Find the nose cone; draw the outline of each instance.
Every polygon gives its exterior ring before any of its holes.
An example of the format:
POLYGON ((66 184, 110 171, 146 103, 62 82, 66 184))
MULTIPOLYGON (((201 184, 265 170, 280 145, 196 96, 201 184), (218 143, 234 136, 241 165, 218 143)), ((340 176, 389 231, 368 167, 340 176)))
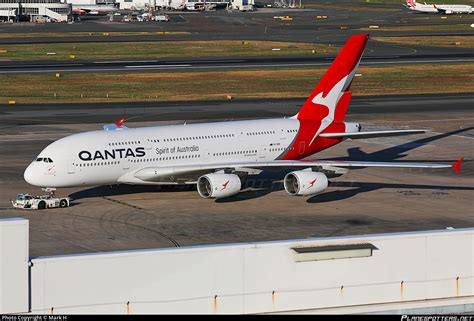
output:
POLYGON ((34 167, 33 164, 30 164, 26 169, 24 173, 24 178, 26 182, 32 185, 36 186, 40 186, 38 176, 33 167, 34 167))

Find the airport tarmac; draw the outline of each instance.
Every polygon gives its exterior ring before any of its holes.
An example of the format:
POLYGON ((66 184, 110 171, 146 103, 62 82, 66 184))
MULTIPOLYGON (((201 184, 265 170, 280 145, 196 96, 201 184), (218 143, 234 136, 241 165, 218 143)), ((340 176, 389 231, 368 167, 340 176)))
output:
MULTIPOLYGON (((120 71, 124 72, 137 71, 144 72, 210 70, 243 70, 251 68, 269 68, 308 67, 329 66, 336 57, 280 57, 250 58, 237 57, 233 58, 218 58, 212 57, 197 59, 150 60, 104 61, 86 61, 82 60, 72 61, 0 61, 0 74, 18 74, 66 72, 103 72, 120 71)), ((366 66, 409 64, 448 64, 474 62, 474 53, 470 52, 452 54, 447 49, 445 54, 439 52, 430 54, 392 55, 385 57, 373 56, 373 51, 363 58, 361 63, 366 66)))
POLYGON ((350 171, 346 176, 335 179, 326 192, 310 197, 290 197, 282 188, 281 183, 267 178, 249 181, 245 190, 232 198, 218 200, 201 199, 193 187, 169 187, 111 186, 63 189, 57 195, 70 195, 73 199, 71 208, 36 211, 13 210, 8 200, 20 192, 41 193, 40 189, 28 185, 22 178, 25 167, 45 146, 54 140, 76 132, 97 129, 125 113, 130 118, 129 127, 201 121, 291 116, 302 102, 298 100, 241 102, 237 101, 176 104, 130 104, 94 106, 71 105, 67 106, 13 106, 2 108, 0 120, 0 152, 2 159, 0 166, 0 217, 27 217, 30 221, 30 256, 36 256, 238 242, 245 242, 341 235, 364 234, 465 227, 474 227, 473 199, 474 179, 474 119, 472 109, 472 94, 446 95, 375 97, 355 97, 349 110, 348 121, 360 121, 365 130, 380 128, 412 129, 417 128, 429 129, 428 134, 349 141, 314 156, 320 158, 441 162, 452 163, 460 157, 465 157, 461 176, 450 170, 362 169, 350 171))

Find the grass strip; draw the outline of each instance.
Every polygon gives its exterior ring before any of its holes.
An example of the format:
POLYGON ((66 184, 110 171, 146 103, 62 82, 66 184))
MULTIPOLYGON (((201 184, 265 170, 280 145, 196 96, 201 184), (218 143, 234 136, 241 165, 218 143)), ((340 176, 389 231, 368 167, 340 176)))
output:
MULTIPOLYGON (((285 98, 301 98, 309 95, 327 67, 312 68, 262 69, 251 70, 180 72, 126 73, 67 73, 58 78, 53 74, 28 74, 0 75, 0 82, 2 86, 0 93, 0 104, 6 104, 11 100, 15 100, 17 104, 30 103, 48 104, 61 103, 158 101, 192 101, 215 100, 238 99, 285 98)), ((438 64, 417 64, 390 66, 374 66, 360 67, 359 72, 363 76, 356 77, 351 87, 354 95, 387 95, 474 92, 474 63, 463 63, 450 65, 438 64)))
POLYGON ((241 57, 260 56, 313 55, 332 55, 338 52, 339 48, 331 45, 321 44, 289 42, 235 40, 223 40, 221 41, 174 41, 152 42, 111 42, 77 43, 29 44, 7 45, 0 45, 0 60, 57 60, 80 59, 88 60, 125 59, 146 59, 200 57, 222 57, 237 56, 241 57))

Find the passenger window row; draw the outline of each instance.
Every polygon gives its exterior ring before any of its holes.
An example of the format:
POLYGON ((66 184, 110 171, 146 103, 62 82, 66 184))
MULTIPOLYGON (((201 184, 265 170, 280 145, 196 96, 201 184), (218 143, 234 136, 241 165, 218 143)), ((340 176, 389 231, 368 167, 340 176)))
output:
POLYGON ((144 162, 157 161, 168 160, 181 159, 185 159, 200 158, 201 156, 197 154, 192 154, 194 155, 189 155, 173 156, 156 158, 142 159, 137 159, 131 160, 131 162, 136 163, 144 162))
POLYGON ((119 161, 114 161, 110 162, 106 162, 88 163, 74 164, 75 166, 80 167, 90 167, 99 166, 110 165, 114 165, 119 164, 119 161))
POLYGON ((250 151, 236 151, 230 152, 214 153, 213 156, 222 156, 235 155, 248 154, 253 153, 257 153, 257 150, 252 150, 250 151))
POLYGON ((136 144, 140 144, 140 141, 129 141, 125 142, 116 142, 108 143, 109 146, 120 146, 136 144))
POLYGON ((289 133, 296 132, 298 131, 295 129, 291 129, 286 131, 289 133))
POLYGON ((275 134, 275 131, 264 131, 262 132, 253 132, 247 133, 247 136, 262 135, 275 134))
POLYGON ((233 134, 219 134, 217 135, 211 135, 199 136, 187 137, 169 138, 165 138, 164 141, 165 142, 184 141, 195 140, 205 139, 222 138, 228 138, 236 136, 233 134))

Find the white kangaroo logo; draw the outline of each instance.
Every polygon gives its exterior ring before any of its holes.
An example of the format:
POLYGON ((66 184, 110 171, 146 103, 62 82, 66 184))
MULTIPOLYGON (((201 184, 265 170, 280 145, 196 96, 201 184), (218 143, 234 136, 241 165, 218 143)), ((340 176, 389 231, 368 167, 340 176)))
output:
POLYGON ((345 87, 346 82, 348 75, 339 81, 329 92, 324 98, 322 91, 311 100, 314 104, 326 106, 328 109, 328 115, 321 120, 321 124, 319 128, 312 139, 309 145, 311 145, 318 135, 331 124, 334 119, 336 107, 342 92, 345 87))

